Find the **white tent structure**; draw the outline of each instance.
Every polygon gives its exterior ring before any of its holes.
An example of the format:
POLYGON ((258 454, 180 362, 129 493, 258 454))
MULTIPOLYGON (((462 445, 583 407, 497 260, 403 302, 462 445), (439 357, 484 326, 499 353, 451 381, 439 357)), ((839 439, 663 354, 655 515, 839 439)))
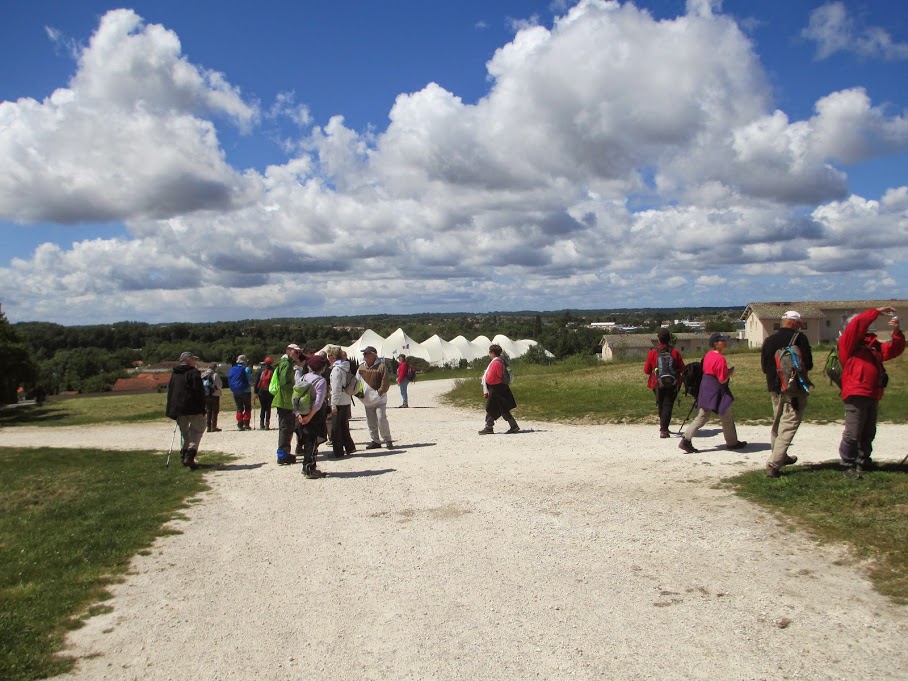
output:
POLYGON ((503 335, 497 335, 491 341, 485 336, 479 336, 470 342, 464 336, 458 336, 449 342, 442 339, 436 334, 422 343, 417 342, 407 335, 402 329, 398 329, 385 339, 369 328, 352 345, 343 347, 349 358, 356 361, 362 361, 362 348, 369 346, 375 347, 380 357, 395 358, 401 354, 422 359, 434 366, 457 366, 462 359, 471 362, 477 359, 488 357, 488 348, 493 342, 501 346, 504 352, 511 358, 520 357, 537 344, 535 340, 522 340, 514 341, 503 335))

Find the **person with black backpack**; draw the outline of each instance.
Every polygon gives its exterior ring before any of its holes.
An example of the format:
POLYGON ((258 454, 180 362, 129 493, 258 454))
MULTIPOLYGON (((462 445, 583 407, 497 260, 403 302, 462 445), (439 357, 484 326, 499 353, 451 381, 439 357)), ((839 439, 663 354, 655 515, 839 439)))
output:
POLYGON ((713 414, 719 415, 727 450, 738 450, 746 446, 747 442, 738 439, 732 408, 734 397, 729 386, 730 380, 734 372, 734 367, 729 367, 723 354, 727 346, 728 336, 717 332, 711 335, 709 341, 709 349, 702 361, 702 376, 697 397, 698 415, 683 433, 679 448, 688 453, 699 453, 692 443, 692 439, 700 429, 709 421, 713 414))
POLYGON ((671 333, 666 327, 658 331, 658 345, 649 352, 642 371, 648 375, 647 387, 653 390, 655 395, 660 424, 660 438, 668 438, 674 403, 677 397, 681 383, 680 379, 685 367, 681 354, 672 344, 671 333))
POLYGON ((809 382, 806 375, 813 367, 811 347, 805 334, 801 332, 802 326, 800 313, 790 309, 782 315, 779 329, 764 341, 761 350, 761 367, 766 377, 768 390, 772 401, 774 417, 771 429, 771 451, 766 466, 766 472, 769 478, 780 478, 782 467, 796 463, 798 456, 789 456, 788 450, 802 420, 809 396, 809 382), (792 375, 792 362, 800 365, 794 369, 798 375, 792 375), (779 369, 784 365, 788 367, 784 375, 779 369))
POLYGON ((206 428, 205 392, 201 375, 197 367, 198 357, 189 352, 183 352, 180 357, 180 363, 174 370, 169 382, 165 412, 168 417, 176 421, 181 433, 181 457, 182 465, 194 470, 199 467, 195 460, 201 440, 206 428))

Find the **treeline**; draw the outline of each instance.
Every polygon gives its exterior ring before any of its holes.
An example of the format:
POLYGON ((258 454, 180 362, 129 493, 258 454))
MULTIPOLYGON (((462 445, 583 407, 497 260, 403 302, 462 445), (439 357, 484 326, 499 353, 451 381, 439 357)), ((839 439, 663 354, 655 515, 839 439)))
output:
MULTIPOLYGON (((66 326, 44 322, 22 322, 11 326, 10 331, 27 350, 30 379, 23 380, 30 392, 54 394, 64 391, 99 392, 107 390, 138 360, 147 365, 174 360, 187 349, 207 361, 231 362, 240 354, 246 354, 254 363, 269 355, 279 355, 290 341, 315 351, 327 344, 350 345, 368 328, 385 337, 400 328, 419 343, 436 334, 448 341, 461 334, 471 341, 475 336, 503 334, 512 339, 533 339, 558 359, 576 355, 591 355, 598 352, 602 331, 586 327, 591 322, 608 321, 638 326, 653 333, 666 319, 706 319, 711 330, 732 330, 741 308, 692 308, 655 310, 595 310, 547 312, 498 312, 483 314, 430 313, 407 315, 371 315, 301 319, 295 318, 204 323, 177 322, 162 324, 131 322, 85 326, 66 326)), ((547 361, 541 351, 526 359, 533 361, 547 361)))

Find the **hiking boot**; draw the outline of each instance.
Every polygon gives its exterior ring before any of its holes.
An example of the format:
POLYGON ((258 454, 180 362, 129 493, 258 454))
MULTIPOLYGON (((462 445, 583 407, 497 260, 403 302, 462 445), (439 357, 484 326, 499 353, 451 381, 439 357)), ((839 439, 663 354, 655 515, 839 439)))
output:
POLYGON ((393 442, 389 440, 385 444, 388 450, 393 449, 393 442))
POLYGON ((747 444, 747 442, 745 441, 740 441, 739 439, 739 441, 732 445, 727 445, 727 449, 730 450, 736 450, 744 448, 747 444))
POLYGON ((191 448, 186 450, 186 455, 182 465, 189 467, 191 470, 195 470, 199 468, 199 464, 196 463, 194 459, 197 453, 197 450, 191 448))
POLYGON ((505 430, 505 434, 512 434, 520 432, 520 427, 516 425, 510 427, 506 432, 505 430))
POLYGON ((846 467, 843 472, 846 477, 852 480, 857 480, 862 478, 862 474, 857 467, 846 467))
POLYGON ((798 460, 798 456, 792 456, 786 455, 786 456, 783 462, 783 465, 791 465, 795 464, 798 460))
POLYGON ((222 429, 218 428, 219 427, 215 427, 213 428, 212 428, 211 432, 222 432, 222 429))
POLYGON ((319 479, 327 477, 327 473, 321 471, 314 467, 308 470, 304 469, 303 474, 306 479, 319 479))
POLYGON ((181 462, 183 466, 187 466, 186 459, 187 455, 187 451, 185 448, 180 450, 181 462))
POLYGON ((669 431, 665 430, 661 430, 660 433, 660 437, 661 439, 665 439, 670 437, 670 435, 669 431))
POLYGON ((683 437, 679 443, 679 448, 688 453, 699 453, 699 450, 694 447, 691 441, 683 437))
POLYGON ((371 441, 370 443, 366 445, 365 449, 368 450, 378 449, 381 448, 381 443, 375 441, 371 441))
POLYGON ((243 431, 245 429, 243 424, 242 422, 238 422, 237 424, 237 428, 239 431, 243 431))
POLYGON ((876 471, 878 467, 876 463, 870 459, 866 459, 857 463, 857 470, 861 472, 871 472, 876 471))
POLYGON ((493 428, 487 427, 484 428, 478 431, 478 434, 482 435, 487 434, 493 434, 494 432, 493 428))
POLYGON ((297 460, 296 456, 292 454, 279 454, 277 458, 277 465, 287 465, 296 464, 297 460))
POLYGON ((778 478, 782 476, 781 470, 776 466, 772 464, 767 464, 766 471, 767 477, 772 478, 778 478))

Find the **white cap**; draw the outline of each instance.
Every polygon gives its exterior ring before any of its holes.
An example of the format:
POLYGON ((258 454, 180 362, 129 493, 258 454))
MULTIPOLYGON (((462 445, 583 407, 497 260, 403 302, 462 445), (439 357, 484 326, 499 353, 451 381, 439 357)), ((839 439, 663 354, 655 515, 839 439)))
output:
POLYGON ((801 317, 799 312, 793 310, 789 310, 782 315, 781 319, 787 319, 796 320, 800 321, 801 317))

